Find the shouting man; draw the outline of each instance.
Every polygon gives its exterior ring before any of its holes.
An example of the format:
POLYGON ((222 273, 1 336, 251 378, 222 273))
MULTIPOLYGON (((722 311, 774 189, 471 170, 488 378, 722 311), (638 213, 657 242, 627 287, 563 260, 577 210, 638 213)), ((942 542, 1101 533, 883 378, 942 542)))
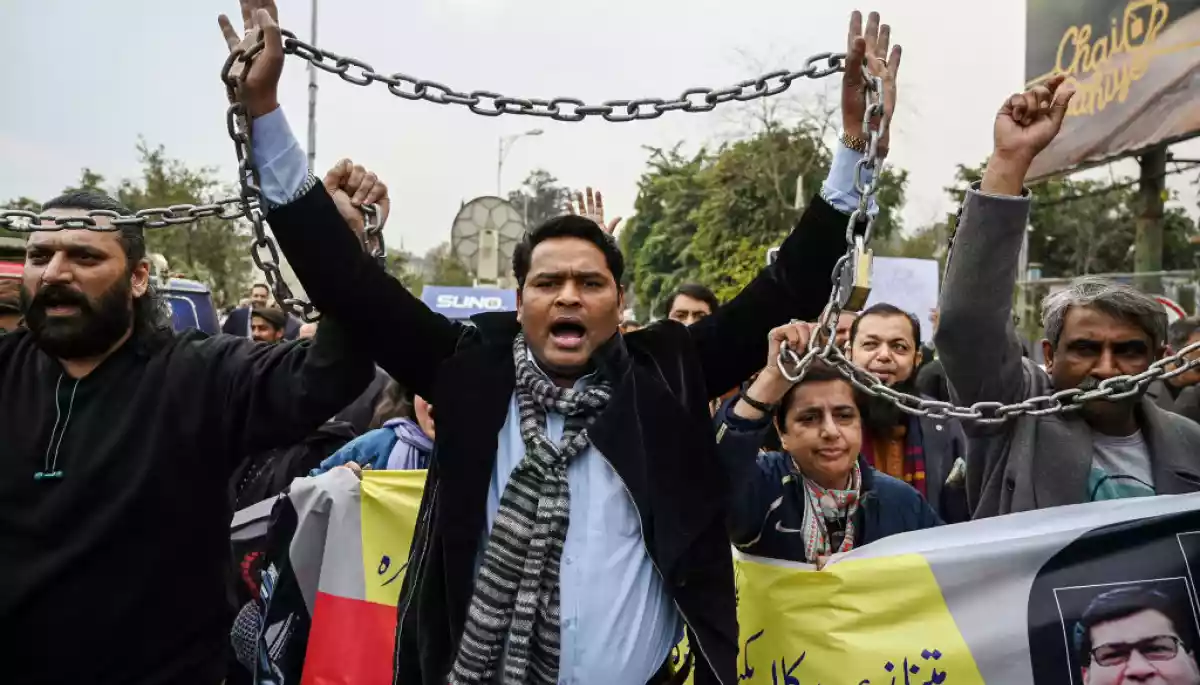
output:
MULTIPOLYGON (((0 635, 4 636, 3 681, 17 683, 174 683, 216 685, 222 681, 230 619, 226 597, 231 507, 226 486, 242 455, 298 441, 359 394, 372 375, 369 360, 348 351, 330 320, 314 342, 262 347, 232 336, 175 335, 166 327, 163 305, 153 290, 141 227, 113 227, 107 218, 95 218, 99 230, 60 229, 49 223, 29 236, 21 293, 26 328, 0 336, 0 523, 0 635)), ((45 203, 43 212, 55 217, 86 217, 91 210, 131 214, 114 200, 93 191, 76 191, 45 203)))
MULTIPOLYGON (((993 123, 995 147, 980 185, 968 191, 950 255, 941 292, 940 319, 935 339, 952 392, 960 403, 994 402, 1012 404, 1058 391, 1095 389, 1107 379, 1144 372, 1164 353, 1167 329, 1166 313, 1158 302, 1132 288, 1094 278, 1084 279, 1044 299, 1043 310, 1045 371, 1024 356, 1015 332, 1011 296, 1030 207, 1029 194, 1022 185, 1033 158, 1058 134, 1074 91, 1060 76, 1006 101, 993 123)), ((1200 489, 1200 426, 1136 394, 1131 397, 1090 401, 1076 412, 1018 416, 998 425, 966 424, 969 439, 968 498, 975 518, 1127 496, 1193 492, 1200 489)), ((1114 390, 1121 393, 1137 390, 1120 384, 1114 390)))
MULTIPOLYGON (((672 683, 687 676, 673 673, 670 652, 687 630, 696 685, 736 682, 738 633, 724 504, 729 481, 716 453, 707 402, 760 368, 771 329, 793 318, 814 319, 827 303, 830 271, 845 249, 845 228, 858 197, 852 180, 857 154, 844 144, 837 152, 829 182, 840 206, 815 197, 776 260, 731 301, 688 328, 669 320, 623 336, 617 333, 625 303, 623 258, 612 236, 596 222, 578 215, 555 218, 531 230, 514 250, 518 311, 476 315, 469 327, 436 315, 366 255, 336 208, 389 201, 374 175, 348 162, 320 183, 309 173, 304 152, 289 131, 276 95, 284 58, 272 0, 243 0, 248 31, 261 27, 266 43, 247 73, 243 92, 272 229, 314 305, 352 327, 354 336, 393 378, 437 407, 438 430, 410 565, 401 594, 394 678, 404 684, 672 683)), ((887 108, 893 109, 899 49, 885 63, 890 32, 873 13, 865 31, 855 13, 848 64, 869 63, 885 80, 887 108)), ((865 105, 862 69, 850 68, 844 76, 844 115, 848 127, 861 126, 865 105)), ((224 17, 221 24, 231 50, 244 42, 224 17)))

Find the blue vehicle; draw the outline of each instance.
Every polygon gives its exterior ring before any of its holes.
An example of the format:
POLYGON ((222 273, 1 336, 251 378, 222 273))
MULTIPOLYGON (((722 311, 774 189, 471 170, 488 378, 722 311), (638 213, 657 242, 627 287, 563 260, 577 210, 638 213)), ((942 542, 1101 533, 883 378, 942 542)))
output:
POLYGON ((219 320, 209 287, 197 281, 179 278, 170 278, 160 282, 158 287, 160 295, 171 307, 172 328, 178 333, 190 329, 196 329, 210 335, 220 334, 219 320))

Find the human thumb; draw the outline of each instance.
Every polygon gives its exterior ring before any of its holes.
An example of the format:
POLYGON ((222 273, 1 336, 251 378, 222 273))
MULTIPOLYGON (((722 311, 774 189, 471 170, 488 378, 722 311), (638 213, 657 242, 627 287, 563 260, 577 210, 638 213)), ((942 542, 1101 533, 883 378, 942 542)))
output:
POLYGON ((1055 126, 1056 131, 1060 128, 1066 116, 1070 102, 1077 92, 1074 86, 1070 84, 1065 84, 1056 91, 1054 101, 1051 106, 1050 117, 1055 126))

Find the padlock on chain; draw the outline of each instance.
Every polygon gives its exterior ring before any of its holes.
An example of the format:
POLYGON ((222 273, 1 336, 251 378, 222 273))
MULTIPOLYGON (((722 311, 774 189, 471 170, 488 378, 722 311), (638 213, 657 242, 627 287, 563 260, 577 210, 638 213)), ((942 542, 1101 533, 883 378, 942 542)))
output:
POLYGON ((856 235, 854 239, 854 248, 843 265, 838 278, 838 300, 842 311, 858 312, 864 307, 871 291, 871 283, 873 263, 873 251, 866 248, 863 237, 856 235))

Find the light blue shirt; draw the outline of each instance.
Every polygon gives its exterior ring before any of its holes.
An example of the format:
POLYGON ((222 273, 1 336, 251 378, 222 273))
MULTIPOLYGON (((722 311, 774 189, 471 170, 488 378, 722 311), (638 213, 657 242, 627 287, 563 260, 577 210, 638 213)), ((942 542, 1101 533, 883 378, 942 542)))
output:
MULTIPOLYGON (((682 636, 683 622, 643 541, 639 514, 629 492, 606 458, 591 446, 568 465, 570 516, 560 571, 561 656, 558 682, 573 685, 585 683, 644 683, 658 671, 682 636)), ((280 108, 252 122, 253 148, 263 194, 269 203, 279 205, 292 200, 308 175, 307 158, 292 133, 280 108)), ((508 415, 498 437, 498 449, 487 501, 487 530, 491 529, 502 495, 512 473, 525 454, 515 393, 509 402, 508 415)), ((823 195, 835 208, 848 213, 858 204, 858 194, 854 192, 853 171, 858 154, 839 145, 823 195)), ((547 436, 552 440, 561 440, 564 417, 551 413, 547 417, 547 436)), ((587 376, 576 382, 576 389, 587 386, 587 376)))

